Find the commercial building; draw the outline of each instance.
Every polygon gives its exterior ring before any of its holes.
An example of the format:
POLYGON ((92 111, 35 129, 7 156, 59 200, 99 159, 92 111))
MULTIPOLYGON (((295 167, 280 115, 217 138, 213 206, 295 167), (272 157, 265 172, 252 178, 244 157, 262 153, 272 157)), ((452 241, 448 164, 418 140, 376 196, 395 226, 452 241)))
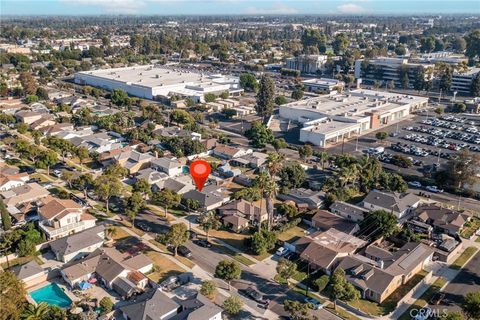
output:
POLYGON ((90 71, 80 72, 75 74, 74 79, 75 83, 83 85, 88 85, 105 89, 107 90, 122 89, 130 95, 142 98, 154 100, 168 100, 173 96, 191 98, 198 102, 204 102, 204 95, 208 93, 220 94, 227 91, 232 95, 238 95, 243 91, 240 87, 238 77, 233 77, 216 74, 207 74, 157 65, 146 65, 144 66, 138 66, 90 71))
POLYGON ((463 73, 459 73, 457 72, 453 73, 452 77, 451 88, 450 88, 452 92, 456 92, 464 94, 469 95, 471 94, 471 90, 472 82, 476 77, 480 77, 480 68, 472 68, 467 71, 463 73))
POLYGON ((321 78, 313 78, 315 79, 310 79, 302 81, 302 83, 304 86, 306 91, 320 93, 330 93, 336 90, 338 91, 342 91, 345 85, 345 83, 341 81, 335 79, 321 78))
POLYGON ((324 69, 324 66, 327 61, 328 56, 324 55, 299 55, 299 56, 288 58, 286 60, 286 69, 298 70, 302 73, 306 73, 308 74, 315 73, 324 69))
POLYGON ((408 87, 413 89, 413 85, 418 73, 419 68, 424 69, 426 80, 431 80, 433 76, 433 72, 434 64, 428 63, 417 63, 409 62, 408 59, 400 58, 394 58, 380 57, 380 58, 368 60, 364 59, 355 60, 355 78, 362 79, 362 83, 372 84, 376 81, 382 85, 390 81, 393 81, 396 87, 401 87, 403 74, 407 74, 409 81, 408 87))
POLYGON ((300 131, 300 141, 322 147, 326 147, 330 143, 340 142, 345 138, 349 138, 371 129, 376 129, 404 118, 413 110, 426 107, 428 102, 428 98, 392 93, 360 89, 347 92, 312 98, 294 102, 280 106, 280 117, 301 123, 303 127, 300 131))

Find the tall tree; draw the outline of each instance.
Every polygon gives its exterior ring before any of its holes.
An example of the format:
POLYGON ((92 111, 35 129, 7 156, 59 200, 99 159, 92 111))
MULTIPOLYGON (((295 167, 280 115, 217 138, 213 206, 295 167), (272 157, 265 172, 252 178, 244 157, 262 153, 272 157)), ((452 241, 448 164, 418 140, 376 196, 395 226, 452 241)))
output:
POLYGON ((249 139, 252 146, 256 148, 263 148, 268 143, 272 143, 274 140, 274 136, 272 130, 266 127, 262 122, 258 121, 253 121, 250 128, 245 132, 245 136, 249 139))
POLYGON ((167 243, 173 246, 174 250, 174 254, 176 257, 177 253, 177 250, 180 245, 182 245, 187 242, 188 238, 188 231, 187 226, 183 223, 176 223, 171 226, 169 231, 166 235, 166 239, 167 243))
POLYGON ((216 267, 215 272, 215 277, 225 280, 228 284, 230 290, 231 281, 240 278, 242 271, 240 266, 236 261, 230 260, 221 260, 216 267))
POLYGON ((221 225, 221 223, 214 211, 210 211, 200 216, 199 220, 199 224, 200 226, 204 231, 205 232, 207 241, 209 240, 209 231, 212 230, 217 230, 221 225))
POLYGON ((278 263, 276 269, 278 275, 286 281, 288 286, 288 280, 295 275, 295 274, 297 270, 297 265, 292 261, 288 260, 284 258, 281 258, 278 263))
POLYGON ((46 302, 42 302, 37 305, 29 304, 23 311, 21 315, 21 319, 24 320, 43 320, 48 313, 49 306, 46 302))
POLYGON ((466 43, 466 50, 465 55, 471 59, 472 59, 476 57, 480 57, 480 29, 475 29, 469 34, 465 37, 466 43))
POLYGON ((463 311, 467 316, 470 319, 480 319, 480 291, 475 291, 477 292, 471 292, 466 294, 463 301, 461 306, 463 311))
POLYGON ((260 79, 259 88, 257 95, 257 100, 256 107, 257 113, 261 116, 270 116, 273 112, 275 93, 275 85, 272 79, 268 75, 264 74, 260 79))
POLYGON ((165 217, 167 217, 168 208, 169 209, 180 204, 181 198, 181 196, 175 192, 169 189, 164 189, 160 191, 153 194, 153 202, 164 206, 165 210, 165 217))
POLYGON ((343 33, 341 33, 336 35, 333 43, 332 46, 335 54, 339 55, 340 54, 344 54, 346 51, 349 45, 349 39, 347 35, 343 33))
POLYGON ((295 300, 288 300, 288 299, 284 301, 284 310, 288 313, 290 314, 290 318, 293 320, 316 320, 317 316, 311 315, 311 311, 307 303, 303 303, 295 300))
POLYGON ((227 313, 231 315, 235 315, 239 314, 242 309, 243 305, 243 301, 237 296, 233 295, 225 299, 223 304, 223 308, 227 313))
POLYGON ((21 312, 26 302, 25 295, 26 297, 26 291, 24 287, 24 283, 20 280, 16 278, 15 274, 7 270, 8 271, 0 272, 0 320, 16 320, 20 319, 21 312))
POLYGON ((109 214, 109 201, 113 196, 117 196, 121 194, 123 189, 121 181, 116 177, 111 175, 107 175, 103 174, 94 181, 94 185, 95 191, 100 198, 105 201, 106 205, 106 210, 109 214))
POLYGON ((336 310, 336 301, 337 299, 341 300, 348 301, 356 300, 360 298, 360 294, 358 290, 350 283, 346 280, 345 276, 345 272, 342 268, 337 268, 332 275, 330 280, 331 292, 331 297, 334 302, 334 306, 336 310))

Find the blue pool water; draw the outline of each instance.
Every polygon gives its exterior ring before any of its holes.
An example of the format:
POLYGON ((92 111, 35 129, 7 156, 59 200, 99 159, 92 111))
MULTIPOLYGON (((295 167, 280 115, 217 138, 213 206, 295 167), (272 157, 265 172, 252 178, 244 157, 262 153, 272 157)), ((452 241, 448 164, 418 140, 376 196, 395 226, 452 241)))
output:
POLYGON ((55 305, 64 308, 70 306, 72 302, 71 300, 56 283, 51 283, 51 284, 36 290, 30 293, 30 295, 37 303, 44 302, 50 305, 55 305))

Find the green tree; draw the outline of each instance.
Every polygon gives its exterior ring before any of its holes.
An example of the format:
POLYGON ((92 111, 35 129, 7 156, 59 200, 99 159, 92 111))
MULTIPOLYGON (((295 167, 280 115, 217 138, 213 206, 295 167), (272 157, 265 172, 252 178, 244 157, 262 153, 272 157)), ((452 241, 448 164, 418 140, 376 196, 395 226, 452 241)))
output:
POLYGON ((287 103, 288 101, 286 97, 284 96, 277 96, 274 101, 276 105, 283 105, 287 103))
POLYGON ((49 305, 45 302, 41 302, 37 305, 29 304, 23 311, 21 315, 21 319, 24 320, 43 320, 46 316, 48 313, 49 305))
POLYGON ((66 170, 62 170, 62 176, 61 176, 64 181, 66 181, 70 189, 72 189, 72 183, 75 177, 74 173, 72 171, 68 170, 64 169, 66 170))
POLYGON ((373 239, 377 239, 383 236, 387 237, 391 235, 395 232, 397 224, 397 218, 391 213, 384 210, 376 210, 371 212, 359 223, 360 229, 357 234, 359 236, 367 236, 373 239))
POLYGON ((261 78, 257 95, 257 100, 256 107, 257 113, 261 116, 269 116, 272 114, 274 105, 275 85, 272 79, 268 75, 264 74, 261 78))
POLYGON ((2 223, 2 226, 5 231, 7 231, 11 229, 12 225, 11 217, 7 210, 5 205, 2 198, 1 200, 0 198, 0 211, 2 223))
POLYGON ((222 114, 226 117, 224 118, 230 119, 236 116, 237 116, 237 111, 234 109, 230 108, 226 108, 222 110, 222 114))
POLYGON ((267 253, 268 251, 273 249, 277 240, 277 233, 274 231, 270 231, 265 228, 260 228, 260 230, 254 233, 251 238, 251 247, 253 251, 258 255, 262 255, 267 253))
POLYGON ((425 37, 421 38, 420 44, 421 46, 420 50, 423 52, 429 53, 433 51, 435 47, 435 38, 432 36, 428 36, 430 37, 425 37))
POLYGON ((87 198, 87 190, 95 185, 94 184, 93 176, 89 173, 85 174, 82 174, 76 178, 73 182, 73 185, 79 190, 83 192, 85 198, 87 198))
POLYGON ((116 177, 112 175, 107 175, 103 174, 94 181, 94 187, 95 191, 100 198, 106 203, 106 207, 107 215, 109 212, 109 202, 112 197, 120 195, 123 191, 123 187, 121 181, 116 177))
POLYGON ((240 86, 246 90, 247 91, 253 92, 257 92, 259 87, 259 85, 257 79, 256 79, 254 74, 246 73, 242 73, 240 76, 240 86))
POLYGON ((331 297, 334 302, 335 310, 336 308, 336 301, 337 299, 341 300, 348 301, 356 300, 360 298, 360 294, 358 290, 350 283, 346 280, 345 276, 345 272, 342 268, 337 268, 332 275, 330 279, 331 293, 331 297))
POLYGON ((42 320, 64 320, 67 318, 67 314, 66 310, 59 307, 55 305, 49 305, 48 308, 46 315, 44 316, 42 320))
POLYGON ((298 208, 294 205, 292 204, 282 203, 278 206, 277 211, 277 213, 281 215, 287 216, 290 219, 292 219, 298 216, 299 212, 298 208))
POLYGON ((206 102, 214 102, 216 100, 217 96, 215 94, 211 93, 208 93, 204 94, 205 103, 206 102))
POLYGON ((214 211, 209 211, 209 212, 202 214, 199 218, 199 224, 203 231, 205 232, 207 241, 209 240, 209 231, 212 230, 216 230, 221 227, 221 223, 214 211))
POLYGON ((388 137, 388 133, 386 132, 377 132, 375 136, 377 139, 382 141, 386 139, 388 137))
POLYGON ((235 315, 239 314, 242 309, 243 305, 243 301, 237 296, 232 295, 225 300, 223 304, 223 308, 227 313, 231 315, 235 315))
POLYGON ((459 312, 450 312, 441 318, 444 320, 464 320, 464 319, 463 315, 459 312))
POLYGON ((294 276, 297 271, 297 265, 292 261, 288 260, 284 258, 281 258, 278 263, 276 269, 277 273, 281 278, 286 280, 288 286, 288 280, 292 277, 294 276))
POLYGON ((345 53, 345 52, 349 45, 349 40, 347 35, 343 33, 341 33, 336 35, 333 43, 332 46, 333 49, 335 54, 337 54, 337 55, 345 53))
POLYGON ((467 318, 472 319, 480 319, 480 291, 475 291, 477 292, 470 292, 466 294, 462 303, 461 307, 467 318))
POLYGON ((480 29, 475 29, 469 34, 465 37, 466 43, 466 50, 465 55, 471 59, 472 59, 476 57, 480 57, 480 29))
POLYGON ((300 164, 296 162, 291 162, 285 165, 284 165, 278 176, 279 176, 280 180, 279 182, 281 187, 288 189, 297 188, 301 186, 305 182, 306 176, 304 168, 300 164))
POLYGON ((230 260, 221 260, 217 265, 215 271, 215 277, 219 278, 223 280, 227 281, 230 291, 230 285, 232 280, 239 279, 241 275, 242 271, 240 266, 236 261, 230 260))
POLYGON ((480 96, 480 73, 478 73, 474 78, 472 81, 470 89, 470 94, 475 97, 476 97, 480 96))
POLYGON ((303 90, 302 90, 298 88, 294 90, 293 89, 291 96, 291 98, 295 100, 299 100, 303 98, 304 94, 303 90))
POLYGON ((245 136, 249 139, 252 146, 256 148, 263 148, 268 143, 272 143, 274 140, 274 136, 272 130, 268 128, 262 123, 258 121, 253 121, 250 128, 245 132, 245 136))
POLYGON ((115 177, 119 179, 123 179, 124 177, 128 175, 128 169, 124 167, 123 167, 117 162, 114 163, 106 168, 104 172, 104 175, 111 176, 115 177))
POLYGON ((140 192, 142 195, 144 199, 151 196, 152 194, 151 186, 145 178, 140 178, 142 179, 138 179, 133 185, 133 188, 132 188, 134 192, 140 192))
POLYGON ((38 96, 34 95, 27 95, 25 99, 25 103, 29 104, 31 103, 38 102, 39 100, 38 96))
POLYGON ((132 223, 132 229, 134 226, 135 219, 138 213, 144 208, 146 204, 145 200, 140 192, 136 191, 134 191, 126 200, 126 212, 127 216, 131 219, 132 223))
POLYGON ((0 320, 19 320, 23 307, 26 303, 26 292, 23 281, 17 279, 14 273, 8 270, 0 273, 0 301, 2 302, 0 305, 0 320))
POLYGON ((83 171, 83 162, 84 160, 89 158, 89 153, 88 149, 82 146, 83 147, 80 147, 76 148, 75 153, 77 157, 79 160, 81 168, 81 171, 83 171))
POLYGON ((288 147, 288 143, 282 138, 277 138, 279 139, 273 139, 275 140, 271 143, 275 150, 276 151, 278 152, 281 149, 286 148, 288 147))
POLYGON ((480 155, 463 150, 458 153, 458 158, 449 160, 446 165, 444 170, 438 172, 435 178, 440 185, 453 186, 462 188, 466 185, 473 185, 479 181, 479 179, 476 174, 478 169, 480 166, 480 155))
POLYGON ((318 288, 318 291, 321 293, 328 285, 330 280, 329 276, 325 275, 321 275, 317 280, 316 278, 315 283, 318 288))
POLYGON ((118 106, 128 106, 130 102, 129 96, 128 95, 124 90, 120 89, 114 89, 111 93, 111 95, 110 95, 112 103, 113 103, 118 106))
POLYGON ((168 208, 169 209, 180 204, 181 198, 181 196, 175 192, 169 189, 164 189, 160 191, 153 194, 153 199, 154 203, 164 206, 165 210, 165 217, 167 217, 168 208))
POLYGON ((200 293, 211 300, 214 300, 217 292, 217 288, 215 282, 211 280, 207 280, 203 281, 201 286, 200 293))
POLYGON ((313 150, 311 146, 309 145, 303 145, 298 149, 299 155, 302 160, 305 160, 309 158, 313 155, 313 150))
POLYGON ((292 300, 288 300, 288 299, 283 302, 285 311, 290 314, 290 318, 293 320, 314 320, 318 319, 314 316, 310 315, 310 309, 307 303, 302 303, 298 301, 292 300))
POLYGON ((100 300, 99 304, 102 309, 103 314, 104 313, 108 313, 112 311, 113 309, 114 304, 112 300, 108 297, 104 297, 100 300))
POLYGON ((177 250, 180 245, 182 245, 187 242, 188 238, 188 231, 187 226, 183 223, 176 223, 171 226, 169 231, 166 235, 166 239, 167 243, 173 246, 174 250, 174 254, 176 257, 177 253, 177 250))
POLYGON ((50 171, 49 171, 51 166, 55 165, 58 161, 58 157, 57 153, 51 150, 46 150, 48 151, 43 151, 40 153, 38 161, 36 162, 36 166, 39 168, 46 168, 47 170, 47 174, 48 176, 50 171))
POLYGON ((25 134, 28 130, 29 126, 25 123, 21 122, 22 123, 17 123, 15 126, 16 130, 21 134, 25 134))

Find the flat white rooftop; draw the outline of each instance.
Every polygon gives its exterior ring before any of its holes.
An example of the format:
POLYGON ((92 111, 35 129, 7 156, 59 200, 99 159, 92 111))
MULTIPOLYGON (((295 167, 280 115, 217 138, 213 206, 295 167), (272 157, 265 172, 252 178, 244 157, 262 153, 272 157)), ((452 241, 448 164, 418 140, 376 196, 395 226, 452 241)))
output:
POLYGON ((314 79, 310 79, 302 81, 302 83, 307 84, 325 86, 329 86, 334 85, 343 84, 343 82, 335 79, 323 78, 312 78, 314 79))
POLYGON ((415 96, 378 91, 358 89, 353 91, 326 96, 321 96, 309 99, 294 102, 279 107, 282 115, 282 109, 291 109, 308 111, 308 113, 317 113, 320 115, 334 117, 336 116, 355 119, 359 117, 364 117, 366 112, 386 112, 404 106, 408 106, 413 103, 421 103, 427 101, 427 98, 415 96))
POLYGON ((204 74, 179 68, 149 65, 137 66, 121 68, 104 69, 100 70, 79 72, 78 74, 92 76, 101 79, 112 80, 122 82, 128 85, 135 84, 151 88, 174 85, 185 83, 191 85, 193 90, 202 89, 213 85, 224 84, 228 84, 237 82, 236 77, 230 77, 217 74, 204 74))

